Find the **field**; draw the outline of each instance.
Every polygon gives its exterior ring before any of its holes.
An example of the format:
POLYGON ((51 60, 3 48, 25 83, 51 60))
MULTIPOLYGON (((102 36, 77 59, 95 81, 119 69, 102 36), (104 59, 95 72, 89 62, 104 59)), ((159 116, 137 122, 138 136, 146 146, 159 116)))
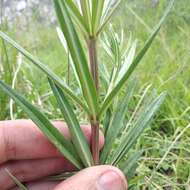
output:
MULTIPOLYGON (((152 46, 133 76, 137 80, 138 86, 134 96, 137 100, 141 98, 145 87, 151 84, 151 91, 154 90, 159 93, 163 91, 167 91, 167 97, 159 112, 152 123, 150 128, 144 132, 134 149, 144 151, 143 155, 139 161, 139 166, 137 170, 137 176, 134 181, 134 185, 133 189, 142 189, 147 186, 152 187, 149 189, 182 190, 190 190, 190 94, 190 11, 189 0, 176 0, 175 5, 171 13, 152 46)), ((58 119, 62 116, 56 108, 55 100, 51 96, 50 89, 46 77, 31 64, 14 49, 8 45, 2 43, 0 51, 1 55, 0 70, 4 67, 6 71, 1 73, 0 78, 21 92, 29 100, 47 114, 51 119, 58 119)), ((49 25, 40 23, 37 19, 38 15, 36 10, 33 18, 27 24, 26 28, 20 27, 21 21, 19 20, 8 27, 4 26, 6 32, 42 61, 48 65, 53 70, 62 77, 67 78, 67 58, 64 53, 63 48, 57 37, 56 28, 54 24, 49 25)), ((133 39, 137 38, 139 48, 140 48, 158 21, 162 14, 166 5, 167 0, 160 0, 158 4, 154 4, 149 0, 136 0, 130 1, 123 3, 115 14, 113 20, 113 28, 119 33, 122 28, 124 31, 126 44, 131 31, 133 39)), ((0 91, 0 119, 14 119, 27 117, 22 110, 12 102, 0 91)), ((109 66, 109 62, 106 58, 105 54, 99 51, 99 55, 109 66)), ((86 122, 86 119, 81 116, 81 122, 86 122)))

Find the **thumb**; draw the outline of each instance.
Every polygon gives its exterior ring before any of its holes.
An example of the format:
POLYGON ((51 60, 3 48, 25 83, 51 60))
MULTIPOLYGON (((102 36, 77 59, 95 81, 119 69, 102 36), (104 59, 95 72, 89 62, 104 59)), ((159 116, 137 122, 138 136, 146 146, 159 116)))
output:
POLYGON ((85 190, 127 190, 127 183, 125 178, 122 172, 118 169, 114 167, 110 166, 95 166, 83 170, 79 172, 75 175, 66 180, 57 186, 54 190, 80 190, 78 189, 85 190))

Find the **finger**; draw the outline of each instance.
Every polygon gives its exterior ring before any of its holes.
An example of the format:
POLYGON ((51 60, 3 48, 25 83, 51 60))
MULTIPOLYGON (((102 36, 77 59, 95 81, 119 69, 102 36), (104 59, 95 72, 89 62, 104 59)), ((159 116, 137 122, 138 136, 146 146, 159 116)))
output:
POLYGON ((6 170, 7 170, 21 182, 28 182, 37 180, 47 176, 52 175, 63 172, 70 171, 74 169, 72 165, 66 162, 64 158, 51 158, 51 159, 31 160, 20 161, 16 161, 8 162, 8 163, 1 166, 0 167, 0 185, 1 189, 5 190, 15 186, 15 182, 11 179, 6 170))
POLYGON ((54 188, 54 190, 72 190, 76 189, 87 190, 127 190, 127 183, 124 176, 121 171, 114 167, 108 166, 98 166, 94 167, 88 168, 80 172, 74 176, 66 180, 54 188))
MULTIPOLYGON (((0 121, 0 164, 9 160, 30 159, 45 158, 58 157, 62 155, 57 150, 48 140, 42 133, 35 125, 32 121, 28 120, 17 120, 15 121, 0 121)), ((66 138, 69 138, 69 131, 64 122, 60 122, 58 121, 53 123, 66 138)), ((88 141, 89 142, 90 142, 91 134, 91 130, 89 126, 85 125, 81 126, 81 127, 88 141)), ((102 133, 100 133, 100 147, 102 147, 104 141, 102 133)))
MULTIPOLYGON (((32 182, 34 183, 29 183, 26 185, 28 190, 51 190, 59 183, 57 182, 32 182)), ((21 190, 17 187, 14 188, 10 190, 21 190)))

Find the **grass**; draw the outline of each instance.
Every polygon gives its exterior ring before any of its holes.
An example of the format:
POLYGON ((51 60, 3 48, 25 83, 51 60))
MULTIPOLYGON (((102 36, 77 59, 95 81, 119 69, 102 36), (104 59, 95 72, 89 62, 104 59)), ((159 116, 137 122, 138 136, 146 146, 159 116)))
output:
MULTIPOLYGON (((182 2, 176 1, 174 9, 167 23, 162 29, 160 34, 153 46, 144 59, 143 62, 136 72, 139 87, 135 96, 137 100, 141 98, 142 94, 142 86, 152 83, 152 88, 156 88, 158 92, 165 90, 169 93, 166 100, 159 113, 155 122, 151 126, 153 130, 148 130, 143 135, 134 149, 140 150, 144 150, 143 156, 139 162, 138 175, 143 177, 135 183, 134 189, 141 189, 146 184, 152 184, 151 189, 183 189, 188 190, 190 181, 190 168, 189 164, 190 152, 190 145, 189 141, 190 131, 188 127, 183 131, 190 121, 190 76, 189 78, 190 68, 189 64, 190 58, 190 15, 188 5, 188 0, 182 2), (171 144, 177 140, 171 148, 171 144), (180 138, 177 138, 182 131, 180 138), (152 171, 156 168, 152 176, 152 171), (151 182, 148 181, 151 176, 151 182)), ((18 41, 39 57, 53 69, 57 73, 61 76, 66 76, 66 62, 67 58, 62 53, 63 49, 56 36, 56 31, 48 26, 42 27, 39 23, 35 23, 39 27, 34 27, 33 21, 29 26, 29 30, 27 34, 23 31, 16 31, 18 41)), ((145 0, 140 2, 136 0, 128 4, 132 8, 128 11, 121 7, 114 19, 114 28, 120 28, 126 25, 125 32, 132 31, 134 38, 138 38, 140 45, 144 42, 152 27, 163 11, 165 1, 160 1, 160 6, 152 8, 150 2, 145 0)), ((56 103, 49 95, 49 88, 44 75, 40 75, 40 79, 41 83, 39 83, 39 71, 34 68, 24 59, 24 64, 20 71, 20 75, 24 74, 24 84, 18 85, 18 87, 25 95, 30 100, 37 105, 51 117, 57 119, 62 116, 58 111, 54 109, 56 103)), ((16 118, 25 117, 25 114, 19 108, 14 112, 16 118)), ((9 57, 13 49, 9 47, 8 51, 9 57)), ((6 111, 6 118, 10 118, 8 110, 6 111)), ((15 36, 15 33, 11 36, 15 36)))

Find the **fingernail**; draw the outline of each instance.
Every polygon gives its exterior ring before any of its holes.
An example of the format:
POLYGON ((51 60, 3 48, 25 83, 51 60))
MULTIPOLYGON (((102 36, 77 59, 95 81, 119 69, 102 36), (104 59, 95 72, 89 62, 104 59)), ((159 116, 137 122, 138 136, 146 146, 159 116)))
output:
POLYGON ((105 173, 101 176, 100 177, 97 183, 97 190, 127 190, 126 184, 124 182, 121 176, 115 172, 113 171, 109 171, 105 173))

